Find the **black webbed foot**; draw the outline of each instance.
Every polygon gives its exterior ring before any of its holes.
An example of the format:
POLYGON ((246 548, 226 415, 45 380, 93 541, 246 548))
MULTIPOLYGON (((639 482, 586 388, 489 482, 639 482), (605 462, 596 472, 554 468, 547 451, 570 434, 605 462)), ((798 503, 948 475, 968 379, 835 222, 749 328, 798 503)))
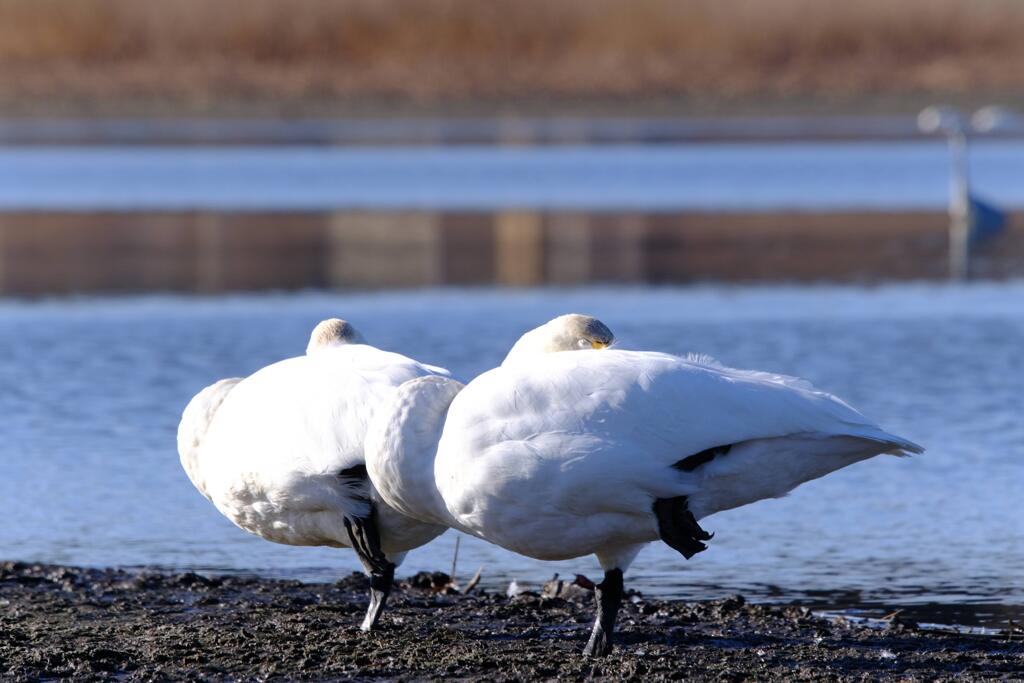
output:
POLYGON ((707 548, 703 541, 709 540, 714 536, 701 528, 693 515, 689 510, 686 495, 673 498, 658 499, 654 502, 653 509, 657 519, 661 539, 667 544, 688 559, 707 548))

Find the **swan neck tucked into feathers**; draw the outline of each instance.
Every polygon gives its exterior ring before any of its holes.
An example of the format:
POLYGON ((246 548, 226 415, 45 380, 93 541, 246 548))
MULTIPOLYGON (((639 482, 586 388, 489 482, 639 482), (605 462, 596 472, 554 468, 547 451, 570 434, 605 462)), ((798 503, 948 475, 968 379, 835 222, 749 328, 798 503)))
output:
POLYGON ((379 409, 370 424, 365 443, 366 466, 370 478, 382 499, 391 507, 405 515, 421 521, 448 526, 454 525, 436 484, 434 468, 438 445, 444 426, 449 406, 464 385, 450 378, 429 376, 411 380, 401 385, 393 399, 379 409))
POLYGON ((332 318, 320 322, 313 330, 306 350, 307 355, 311 355, 323 349, 349 344, 366 344, 364 337, 347 321, 336 318, 332 318))
POLYGON ((578 314, 567 314, 556 318, 522 335, 513 346, 502 363, 504 367, 518 362, 528 361, 540 355, 563 351, 609 347, 616 340, 610 329, 595 317, 578 314))

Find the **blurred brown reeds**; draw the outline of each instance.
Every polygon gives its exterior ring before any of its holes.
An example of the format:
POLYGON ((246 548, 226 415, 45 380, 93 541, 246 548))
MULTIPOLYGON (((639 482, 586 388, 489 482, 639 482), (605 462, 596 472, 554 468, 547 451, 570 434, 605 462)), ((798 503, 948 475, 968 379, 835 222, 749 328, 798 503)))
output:
POLYGON ((97 101, 158 99, 202 104, 224 98, 240 100, 337 100, 371 98, 432 102, 527 98, 774 97, 1013 91, 1024 87, 1024 2, 1013 0, 575 0, 0 0, 0 99, 7 102, 74 98, 97 101))

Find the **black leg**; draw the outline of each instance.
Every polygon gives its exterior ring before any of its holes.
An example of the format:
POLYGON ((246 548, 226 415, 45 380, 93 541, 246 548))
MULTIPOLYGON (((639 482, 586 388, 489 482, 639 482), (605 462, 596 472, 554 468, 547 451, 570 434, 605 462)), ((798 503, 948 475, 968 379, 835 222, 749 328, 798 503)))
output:
POLYGON ((371 631, 377 624, 384 608, 394 580, 395 565, 389 562, 383 572, 371 571, 370 580, 370 600, 368 610, 360 628, 364 631, 371 631))
POLYGON ((380 548, 379 532, 376 522, 376 511, 371 503, 369 514, 365 517, 346 517, 344 523, 351 545, 370 577, 370 604, 365 618, 361 626, 364 631, 372 630, 378 622, 384 607, 394 579, 395 565, 388 560, 380 548))
POLYGON ((612 640, 616 618, 624 592, 623 572, 619 569, 613 569, 605 572, 604 580, 596 585, 595 594, 598 609, 597 616, 590 638, 584 650, 584 655, 590 657, 598 657, 606 655, 612 651, 612 640))

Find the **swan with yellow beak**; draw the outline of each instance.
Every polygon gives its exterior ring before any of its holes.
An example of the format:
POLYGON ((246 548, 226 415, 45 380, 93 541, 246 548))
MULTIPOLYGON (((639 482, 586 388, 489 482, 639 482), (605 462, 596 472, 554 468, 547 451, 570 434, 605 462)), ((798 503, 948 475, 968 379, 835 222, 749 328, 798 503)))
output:
POLYGON ((885 431, 843 401, 794 377, 725 367, 707 358, 609 348, 615 339, 603 322, 584 316, 562 316, 522 336, 499 367, 484 373, 466 385, 438 376, 407 381, 377 413, 366 437, 366 469, 382 499, 397 511, 426 523, 450 526, 536 560, 564 560, 594 553, 606 574, 597 587, 597 615, 585 653, 597 657, 611 651, 616 615, 624 592, 623 575, 644 545, 660 540, 688 558, 704 550, 711 537, 698 523, 709 514, 785 494, 802 483, 882 453, 898 455, 923 451, 918 445, 885 431))

